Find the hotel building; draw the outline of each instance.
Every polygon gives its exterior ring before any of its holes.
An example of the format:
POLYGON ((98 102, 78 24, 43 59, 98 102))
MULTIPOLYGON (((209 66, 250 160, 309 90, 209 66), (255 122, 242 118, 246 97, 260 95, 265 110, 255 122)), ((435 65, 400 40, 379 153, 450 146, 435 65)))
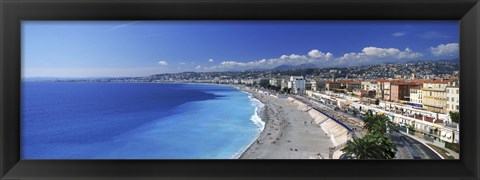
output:
POLYGON ((439 80, 434 80, 426 81, 423 85, 422 92, 422 96, 423 108, 429 111, 441 113, 446 113, 446 98, 447 96, 446 89, 450 80, 445 80, 441 79, 439 80))
POLYGON ((289 82, 293 93, 296 94, 305 94, 305 88, 306 82, 303 76, 291 76, 290 78, 290 82, 289 82))

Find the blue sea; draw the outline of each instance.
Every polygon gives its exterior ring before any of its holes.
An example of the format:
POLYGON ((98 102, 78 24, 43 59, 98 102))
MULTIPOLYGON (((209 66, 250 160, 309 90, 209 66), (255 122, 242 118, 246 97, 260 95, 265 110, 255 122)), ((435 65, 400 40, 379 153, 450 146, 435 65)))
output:
POLYGON ((238 158, 241 154, 259 135, 265 125, 257 115, 258 110, 262 108, 263 104, 248 94, 228 86, 193 84, 135 83, 87 83, 65 82, 22 82, 21 154, 21 159, 225 159, 238 158))

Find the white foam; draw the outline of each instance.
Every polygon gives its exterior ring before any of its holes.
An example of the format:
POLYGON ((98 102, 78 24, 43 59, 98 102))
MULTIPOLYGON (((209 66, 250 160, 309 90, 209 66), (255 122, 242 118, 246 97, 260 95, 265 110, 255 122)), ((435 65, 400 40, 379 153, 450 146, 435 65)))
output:
POLYGON ((249 96, 252 106, 255 106, 255 111, 253 115, 252 115, 250 119, 254 122, 257 126, 259 130, 259 132, 262 132, 265 126, 265 122, 263 121, 262 120, 258 114, 264 107, 265 106, 262 102, 257 99, 253 98, 250 94, 249 96))
POLYGON ((254 124, 258 127, 258 135, 253 138, 251 143, 239 150, 230 158, 232 159, 239 159, 242 154, 255 142, 255 140, 259 138, 261 132, 264 130, 265 126, 265 122, 263 122, 261 118, 258 116, 258 112, 265 106, 263 103, 249 95, 250 100, 252 105, 255 106, 255 111, 253 115, 251 116, 250 120, 252 120, 254 124))
POLYGON ((258 134, 252 139, 252 143, 248 144, 248 145, 243 147, 236 152, 231 158, 234 159, 238 159, 255 141, 257 139, 260 137, 260 133, 264 130, 265 126, 265 122, 263 121, 262 120, 258 114, 263 109, 265 105, 260 101, 252 96, 250 93, 243 91, 241 92, 247 93, 251 103, 251 105, 255 107, 255 111, 253 115, 252 115, 250 119, 258 128, 258 134))
POLYGON ((252 143, 248 144, 248 145, 243 147, 236 152, 231 158, 234 159, 238 159, 255 141, 255 140, 259 138, 261 132, 264 130, 265 126, 265 121, 264 123, 258 114, 264 107, 265 106, 262 102, 257 99, 253 98, 253 96, 248 93, 247 93, 251 103, 251 105, 255 107, 255 111, 253 115, 252 115, 250 119, 258 128, 258 135, 253 138, 252 143))

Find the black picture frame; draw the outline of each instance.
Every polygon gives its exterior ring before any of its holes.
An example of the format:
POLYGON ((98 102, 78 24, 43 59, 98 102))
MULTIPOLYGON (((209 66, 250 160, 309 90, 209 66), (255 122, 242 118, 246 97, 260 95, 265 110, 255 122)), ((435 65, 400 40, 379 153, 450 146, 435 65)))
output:
POLYGON ((108 1, 104 0, 0 0, 1 31, 0 68, 0 179, 87 179, 91 178, 114 179, 126 178, 139 179, 272 179, 448 179, 463 180, 479 178, 479 125, 480 81, 479 77, 480 63, 480 3, 476 0, 299 0, 128 0, 108 1), (21 34, 20 24, 21 20, 460 20, 460 51, 461 111, 460 137, 461 145, 460 160, 424 160, 420 161, 408 160, 371 161, 355 160, 350 161, 338 160, 98 160, 20 160, 20 56, 21 34))

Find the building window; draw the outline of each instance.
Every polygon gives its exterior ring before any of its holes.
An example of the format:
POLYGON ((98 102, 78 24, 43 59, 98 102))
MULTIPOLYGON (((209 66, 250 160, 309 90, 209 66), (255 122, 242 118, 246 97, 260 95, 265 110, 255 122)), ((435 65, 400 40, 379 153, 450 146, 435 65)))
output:
POLYGON ((459 90, 457 88, 456 93, 457 94, 459 94, 459 90))
POLYGON ((447 101, 449 101, 449 97, 447 97, 447 101))
POLYGON ((457 105, 456 108, 456 110, 459 110, 459 105, 457 105))

